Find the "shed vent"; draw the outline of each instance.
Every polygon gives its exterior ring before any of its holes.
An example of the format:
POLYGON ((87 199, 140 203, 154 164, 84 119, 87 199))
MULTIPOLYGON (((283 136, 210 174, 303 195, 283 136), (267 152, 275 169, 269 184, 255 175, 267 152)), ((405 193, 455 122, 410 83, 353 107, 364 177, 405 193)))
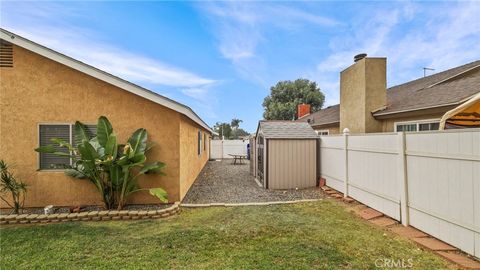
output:
POLYGON ((6 42, 2 40, 1 42, 0 40, 0 67, 13 67, 13 48, 12 44, 6 42))

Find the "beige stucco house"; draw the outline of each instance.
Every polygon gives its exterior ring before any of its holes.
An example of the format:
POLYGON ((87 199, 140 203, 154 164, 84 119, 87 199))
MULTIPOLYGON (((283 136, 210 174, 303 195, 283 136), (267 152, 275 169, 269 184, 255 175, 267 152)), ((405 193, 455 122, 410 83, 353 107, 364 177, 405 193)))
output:
POLYGON ((480 60, 386 89, 387 79, 386 75, 387 63, 386 58, 376 58, 360 55, 351 66, 340 72, 340 104, 328 107, 319 111, 305 115, 301 115, 297 121, 307 121, 321 135, 340 133, 344 128, 348 128, 350 132, 358 133, 405 131, 421 131, 438 129, 440 120, 445 113, 461 104, 480 92, 480 60))
MULTIPOLYGON (((70 141, 72 137, 71 125, 77 120, 93 126, 101 115, 108 117, 120 141, 124 142, 139 127, 147 128, 150 140, 157 144, 147 156, 152 161, 157 160, 166 163, 165 176, 155 175, 145 175, 139 182, 142 187, 161 187, 167 190, 171 202, 181 200, 186 194, 196 177, 209 159, 209 146, 212 130, 191 108, 177 102, 40 45, 1 28, 0 71, 0 158, 12 165, 18 178, 26 182, 29 186, 25 207, 39 207, 52 204, 58 206, 101 204, 101 199, 90 182, 67 177, 58 166, 58 162, 69 162, 68 158, 64 160, 53 159, 46 154, 39 154, 33 150, 43 144, 49 144, 49 137, 60 137, 70 141)), ((146 194, 134 194, 129 203, 159 203, 158 199, 146 194)))

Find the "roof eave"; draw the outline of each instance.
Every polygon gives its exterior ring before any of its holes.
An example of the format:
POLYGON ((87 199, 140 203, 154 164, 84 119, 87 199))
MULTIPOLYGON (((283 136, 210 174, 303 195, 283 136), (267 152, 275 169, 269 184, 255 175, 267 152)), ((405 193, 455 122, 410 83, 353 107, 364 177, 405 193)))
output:
POLYGON ((130 82, 111 74, 82 62, 25 38, 1 28, 0 29, 0 38, 6 41, 23 48, 38 54, 76 70, 120 88, 151 101, 183 114, 207 130, 212 134, 212 129, 189 107, 185 105, 130 82))

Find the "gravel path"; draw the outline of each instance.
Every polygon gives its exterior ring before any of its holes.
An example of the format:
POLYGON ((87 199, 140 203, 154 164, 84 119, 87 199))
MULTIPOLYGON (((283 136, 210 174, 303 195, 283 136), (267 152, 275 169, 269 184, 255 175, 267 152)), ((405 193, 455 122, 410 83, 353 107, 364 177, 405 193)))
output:
POLYGON ((230 160, 224 160, 222 161, 209 161, 199 175, 182 202, 191 204, 198 203, 242 203, 257 202, 280 201, 287 201, 305 199, 317 199, 325 197, 320 188, 313 188, 298 190, 268 190, 258 186, 253 177, 249 172, 249 163, 242 165, 232 165, 230 160))

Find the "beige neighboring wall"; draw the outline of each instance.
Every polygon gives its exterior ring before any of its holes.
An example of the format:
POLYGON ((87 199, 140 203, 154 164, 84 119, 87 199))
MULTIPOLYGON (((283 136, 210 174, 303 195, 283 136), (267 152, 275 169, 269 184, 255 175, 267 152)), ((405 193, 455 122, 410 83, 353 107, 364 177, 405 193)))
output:
POLYGON ((316 131, 324 130, 328 130, 329 131, 329 135, 335 134, 339 134, 340 133, 340 129, 338 123, 337 125, 325 126, 312 126, 312 128, 316 131))
POLYGON ((184 197, 200 172, 209 159, 210 139, 210 135, 207 131, 191 120, 184 116, 182 116, 180 122, 180 201, 184 197), (200 131, 202 136, 201 153, 202 154, 198 155, 198 131, 200 131), (206 137, 206 143, 203 141, 206 137))
POLYGON ((267 153, 268 170, 267 174, 268 180, 268 189, 288 189, 314 187, 316 186, 316 140, 308 139, 268 139, 267 153))
MULTIPOLYGON (((180 200, 208 158, 208 151, 199 158, 196 155, 198 125, 179 113, 63 65, 17 46, 14 46, 14 68, 0 68, 0 146, 1 158, 13 166, 18 178, 30 185, 25 206, 32 207, 40 207, 51 204, 59 206, 66 205, 78 205, 101 204, 101 199, 94 187, 89 181, 71 178, 64 175, 63 171, 38 171, 39 154, 33 150, 39 146, 38 124, 43 123, 74 123, 77 119, 87 124, 95 124, 99 116, 106 115, 111 122, 120 142, 125 142, 136 129, 142 127, 147 129, 150 140, 156 143, 156 147, 152 149, 148 156, 148 161, 161 161, 166 163, 165 176, 155 175, 146 175, 139 180, 141 187, 161 187, 167 190, 171 202, 180 200)), ((134 195, 128 203, 159 203, 157 199, 143 191, 134 195)))
POLYGON ((381 120, 382 122, 382 132, 394 132, 395 130, 395 123, 400 122, 420 121, 429 120, 440 120, 444 113, 442 112, 443 113, 425 114, 417 116, 405 117, 394 118, 381 120))
POLYGON ((386 58, 367 58, 358 61, 348 68, 341 72, 340 77, 340 130, 347 128, 353 133, 359 133, 380 132, 383 124, 372 116, 371 112, 381 107, 386 105, 386 58))

